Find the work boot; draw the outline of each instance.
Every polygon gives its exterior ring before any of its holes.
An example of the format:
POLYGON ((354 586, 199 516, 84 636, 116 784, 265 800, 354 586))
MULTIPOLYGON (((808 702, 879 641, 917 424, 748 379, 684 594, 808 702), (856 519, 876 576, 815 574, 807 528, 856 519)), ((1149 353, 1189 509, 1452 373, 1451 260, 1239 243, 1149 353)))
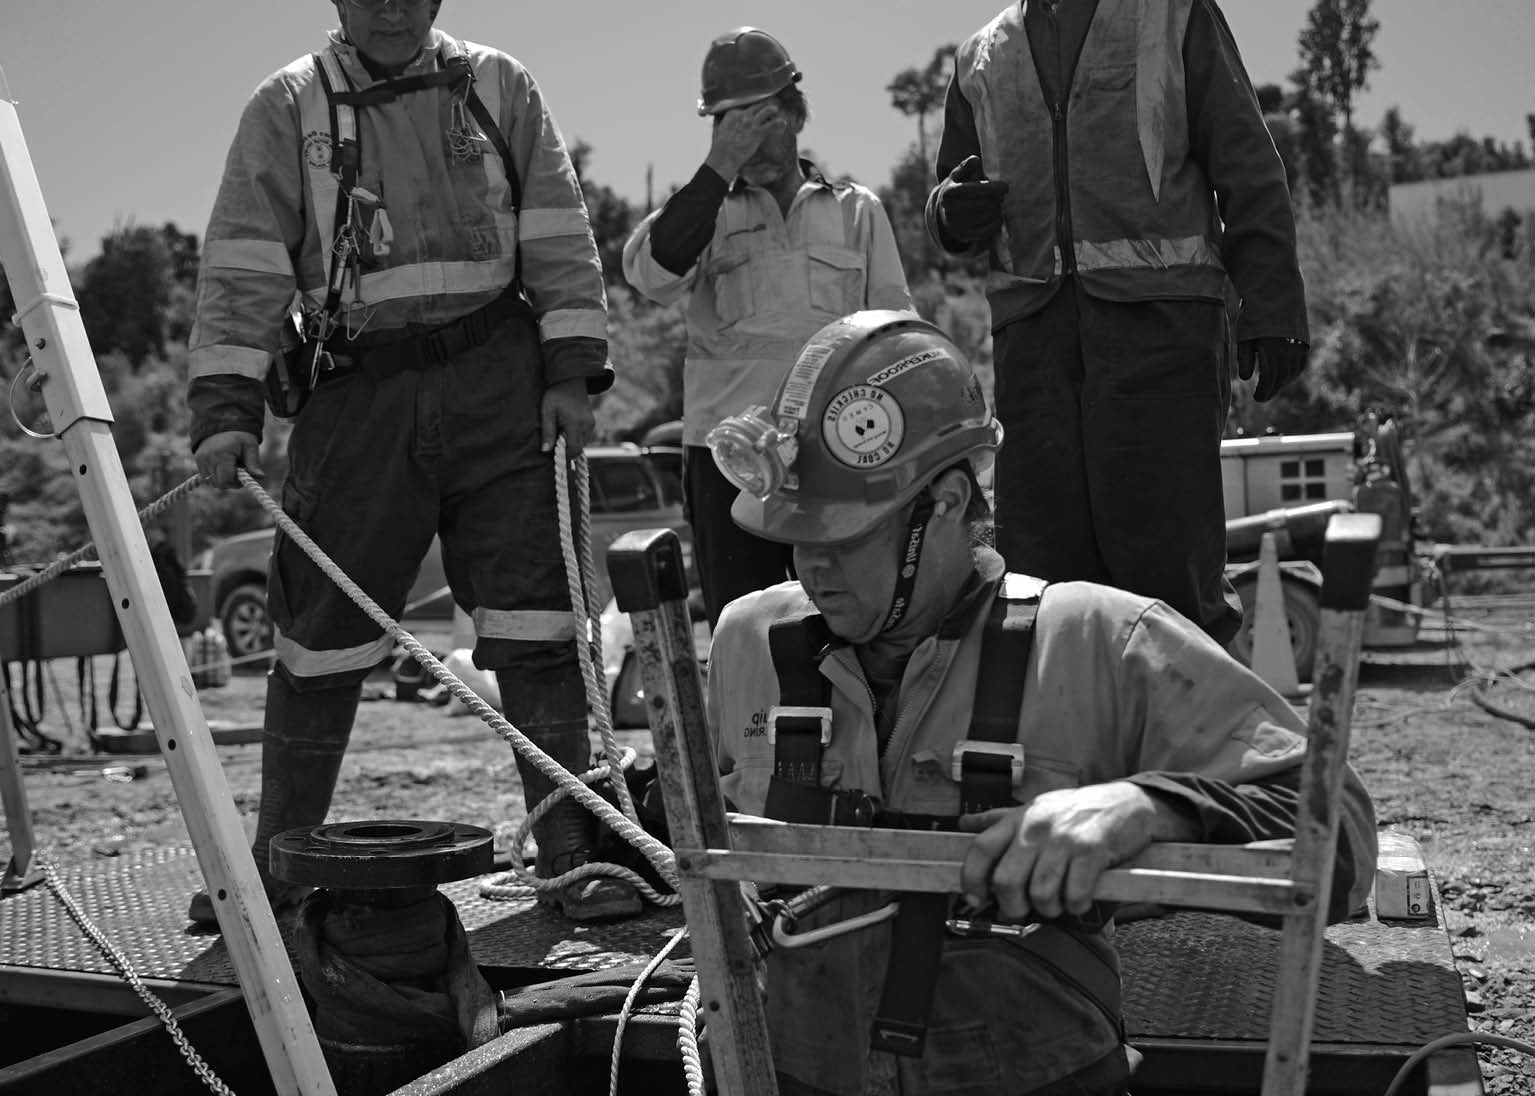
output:
MULTIPOLYGON (((593 860, 597 821, 588 808, 566 796, 531 826, 537 845, 535 871, 540 878, 549 879, 566 873, 593 860)), ((642 903, 637 890, 626 881, 606 876, 592 876, 540 894, 539 899, 576 923, 621 920, 640 914, 642 903)), ((518 765, 530 811, 553 791, 553 782, 519 755, 518 765)), ((546 744, 534 739, 541 749, 550 752, 546 744)))
MULTIPOLYGON (((584 691, 579 673, 528 674, 502 670, 496 674, 506 716, 533 743, 568 771, 578 774, 590 769, 591 755, 584 691)), ((552 878, 593 860, 598 822, 588 809, 567 796, 534 824, 531 830, 538 846, 534 869, 541 878, 552 878)), ((631 883, 611 877, 595 876, 540 894, 540 901, 560 911, 566 918, 578 922, 614 921, 640 914, 641 898, 631 883)), ((554 790, 554 782, 520 754, 516 755, 527 807, 530 812, 554 790)))
MULTIPOLYGON (((283 883, 271 877, 269 843, 274 836, 289 829, 319 825, 325 821, 360 699, 361 684, 307 692, 297 692, 279 672, 269 674, 262 742, 262 789, 252 853, 261 881, 275 913, 294 908, 312 888, 283 883)), ((217 924, 216 911, 207 892, 198 892, 191 900, 187 918, 202 925, 217 924)))

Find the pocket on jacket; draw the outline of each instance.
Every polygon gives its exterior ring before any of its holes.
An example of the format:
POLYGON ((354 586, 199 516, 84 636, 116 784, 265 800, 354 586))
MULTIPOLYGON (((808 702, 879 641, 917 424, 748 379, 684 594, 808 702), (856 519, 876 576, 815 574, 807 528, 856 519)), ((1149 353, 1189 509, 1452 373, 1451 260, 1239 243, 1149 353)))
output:
POLYGON ((750 259, 748 255, 726 255, 709 262, 704 274, 711 286, 715 300, 715 311, 724 327, 731 327, 752 314, 755 306, 750 259))
POLYGON ((860 253, 849 249, 825 246, 811 246, 808 250, 809 264, 809 293, 813 309, 839 316, 863 309, 867 276, 864 256, 860 253))

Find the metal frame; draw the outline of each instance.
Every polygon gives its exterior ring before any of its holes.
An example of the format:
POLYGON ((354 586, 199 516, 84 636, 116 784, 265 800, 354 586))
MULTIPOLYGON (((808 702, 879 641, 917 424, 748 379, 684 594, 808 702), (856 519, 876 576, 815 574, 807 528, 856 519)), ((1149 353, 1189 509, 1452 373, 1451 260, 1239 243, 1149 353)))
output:
POLYGON ((19 308, 14 321, 22 328, 56 437, 68 455, 114 604, 202 871, 219 912, 224 935, 277 1092, 330 1096, 335 1090, 263 887, 198 701, 188 665, 155 571, 111 431, 112 417, 15 108, 0 73, 0 260, 19 308))
POLYGON ((3 807, 11 849, 10 857, 0 875, 0 895, 21 891, 41 881, 43 877, 41 870, 32 863, 35 850, 35 841, 31 815, 23 782, 16 745, 16 732, 11 715, 11 704, 4 667, 4 652, 0 652, 0 803, 3 807))
MULTIPOLYGON (((670 530, 627 534, 609 550, 609 565, 620 609, 631 614, 664 797, 700 981, 714 1069, 720 1090, 743 1096, 776 1096, 777 1088, 746 927, 744 900, 735 880, 956 893, 969 835, 856 829, 780 823, 726 816, 705 715, 702 683, 693 649, 679 541, 670 530)), ((1302 1096, 1305 1090, 1320 964, 1360 648, 1382 521, 1374 514, 1336 515, 1328 525, 1323 572, 1322 619, 1309 713, 1309 744, 1301 775, 1300 809, 1291 849, 1169 844, 1154 846, 1131 863, 1103 874, 1095 898, 1189 906, 1282 915, 1280 978, 1273 999, 1262 1096, 1302 1096)))

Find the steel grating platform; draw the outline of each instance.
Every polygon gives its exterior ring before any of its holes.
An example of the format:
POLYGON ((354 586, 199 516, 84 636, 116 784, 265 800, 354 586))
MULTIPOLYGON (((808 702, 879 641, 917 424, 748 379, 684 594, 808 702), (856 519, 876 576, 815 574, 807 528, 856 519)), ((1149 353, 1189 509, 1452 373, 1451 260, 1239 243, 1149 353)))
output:
MULTIPOLYGON (((1223 914, 1180 912, 1120 926, 1116 940, 1124 970, 1126 1023, 1131 1038, 1263 1042, 1267 1039, 1271 995, 1277 972, 1279 932, 1223 914)), ((1380 922, 1371 917, 1332 926, 1327 931, 1314 1037, 1318 1043, 1400 1046, 1418 1044, 1467 1026, 1461 984, 1440 922, 1380 922)), ((188 897, 203 884, 195 856, 188 847, 171 847, 58 866, 61 879, 82 906, 144 978, 236 986, 235 973, 218 933, 192 929, 184 917, 188 897)), ((441 888, 455 902, 476 962, 483 967, 588 971, 644 961, 659 951, 683 920, 680 908, 650 909, 646 917, 610 925, 578 927, 540 908, 533 900, 493 901, 479 898, 477 880, 465 880, 441 888)), ((44 883, 0 901, 0 971, 28 968, 86 975, 113 974, 111 965, 79 930, 50 889, 44 883)))
MULTIPOLYGON (((1179 912, 1160 918, 1118 926, 1116 940, 1124 976, 1126 1028, 1132 1037, 1198 1039, 1265 1042, 1268 1037, 1271 999, 1278 972, 1279 932, 1226 914, 1179 912)), ((1313 1039, 1322 1043, 1415 1046, 1468 1027, 1462 985, 1435 902, 1436 921, 1376 921, 1373 916, 1330 926, 1326 931, 1313 1039)))
MULTIPOLYGON (((238 979, 218 932, 192 926, 185 917, 189 897, 204 885, 193 849, 179 846, 128 853, 120 857, 56 865, 59 878, 89 918, 97 924, 142 977, 217 985, 238 985, 238 979)), ((574 972, 597 970, 646 960, 657 953, 683 921, 681 909, 649 907, 649 916, 609 925, 577 926, 539 907, 534 900, 496 901, 479 898, 479 881, 470 878, 440 888, 454 901, 476 962, 484 967, 537 968, 574 972)), ((0 901, 0 978, 6 968, 40 968, 62 973, 115 973, 112 965, 79 929, 51 889, 42 883, 0 901)), ((291 920, 280 922, 285 934, 291 920)))

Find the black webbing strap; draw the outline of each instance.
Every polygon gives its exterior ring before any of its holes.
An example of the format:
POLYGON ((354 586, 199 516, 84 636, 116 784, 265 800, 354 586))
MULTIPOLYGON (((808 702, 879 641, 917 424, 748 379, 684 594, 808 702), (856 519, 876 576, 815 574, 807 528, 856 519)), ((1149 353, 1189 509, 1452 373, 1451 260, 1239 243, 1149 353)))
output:
POLYGON ((465 351, 484 344, 504 322, 519 315, 536 322, 533 311, 516 286, 511 286, 484 306, 429 331, 374 346, 360 347, 343 339, 334 339, 326 345, 338 369, 357 368, 377 379, 408 369, 424 369, 443 364, 465 351))
POLYGON ((876 1050, 907 1057, 920 1057, 923 1052, 933 994, 941 965, 950 898, 948 894, 906 893, 899 897, 899 910, 893 922, 888 966, 880 1001, 872 1027, 871 1046, 876 1050))
MULTIPOLYGON (((1037 601, 1011 601, 999 594, 994 601, 984 628, 969 737, 956 747, 955 765, 960 785, 960 814, 975 813, 1016 803, 1015 790, 1021 775, 1021 748, 1016 739, 1037 601)), ((874 1023, 871 1046, 898 1055, 920 1056, 943 952, 949 896, 901 894, 880 1003, 874 1023)))
POLYGON ((1012 600, 999 596, 993 601, 983 633, 975 695, 968 740, 960 744, 956 765, 959 770, 961 814, 976 813, 1014 804, 1018 728, 1028 662, 1032 646, 1038 599, 1012 600), (1004 748, 995 751, 968 748, 970 743, 989 744, 1004 748))
POLYGON ((459 55, 442 62, 444 67, 434 72, 386 79, 359 91, 338 92, 333 99, 334 103, 355 108, 387 104, 404 95, 443 86, 461 85, 473 79, 468 61, 459 55))
POLYGON ((829 683, 819 672, 819 660, 831 634, 819 613, 774 622, 768 630, 769 647, 779 685, 779 705, 769 713, 769 734, 774 748, 774 762, 765 809, 767 816, 783 821, 827 824, 836 804, 824 801, 829 794, 819 787, 825 722, 829 717, 829 683))

